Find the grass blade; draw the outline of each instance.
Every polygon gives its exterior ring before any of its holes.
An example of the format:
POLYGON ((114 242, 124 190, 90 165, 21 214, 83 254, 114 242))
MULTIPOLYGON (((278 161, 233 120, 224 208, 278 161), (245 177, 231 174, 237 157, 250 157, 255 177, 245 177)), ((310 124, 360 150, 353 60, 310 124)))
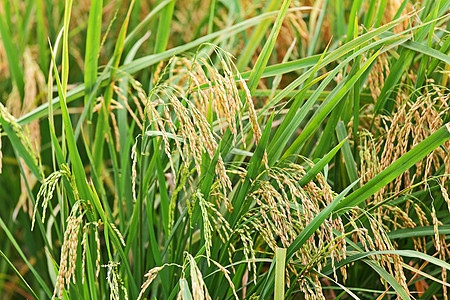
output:
POLYGON ((276 263, 275 266, 275 288, 274 299, 277 300, 283 300, 284 298, 285 276, 286 272, 285 268, 286 256, 286 249, 284 248, 277 248, 275 252, 275 259, 276 263))
POLYGON ((256 89, 258 83, 267 64, 271 54, 282 25, 285 16, 286 16, 289 5, 292 0, 284 0, 284 1, 273 27, 271 33, 260 54, 256 62, 254 67, 251 72, 247 84, 251 94, 253 94, 256 89))
MULTIPOLYGON (((239 71, 243 71, 248 65, 250 61, 252 56, 266 33, 271 23, 271 20, 264 19, 266 20, 261 21, 258 25, 254 30, 248 42, 247 42, 242 54, 240 56, 238 61, 236 65, 239 71)), ((266 12, 270 12, 275 10, 282 4, 281 0, 271 0, 267 5, 266 12)))
MULTIPOLYGON (((349 144, 347 139, 348 135, 347 131, 346 131, 344 123, 341 121, 339 121, 336 128, 336 133, 338 137, 338 140, 342 142, 342 141, 346 140, 344 143, 343 148, 343 152, 346 170, 348 175, 351 182, 353 182, 358 179, 358 173, 356 168, 356 164, 349 144)), ((359 184, 355 185, 354 189, 359 189, 359 184)))
POLYGON ((0 226, 3 230, 6 235, 11 242, 14 247, 37 280, 40 286, 50 300, 52 294, 49 288, 43 279, 28 260, 22 250, 15 238, 6 225, 1 217, 0 218, 0 226))
MULTIPOLYGON (((101 27, 96 24, 101 24, 102 18, 102 14, 103 0, 99 0, 97 1, 91 1, 91 2, 86 40, 86 53, 85 60, 84 81, 85 87, 84 102, 85 106, 87 105, 90 97, 95 97, 93 90, 97 77, 98 58, 100 47, 101 31, 101 27)), ((91 120, 92 116, 92 107, 94 103, 92 102, 87 112, 88 120, 91 120)))
POLYGON ((172 17, 174 9, 175 4, 175 0, 173 0, 166 5, 161 11, 159 19, 158 28, 155 45, 155 53, 160 53, 166 50, 167 42, 168 42, 171 25, 172 17))
POLYGON ((335 89, 336 93, 334 94, 330 94, 320 107, 318 111, 309 122, 301 133, 292 144, 286 151, 283 156, 283 158, 296 152, 299 151, 307 139, 311 136, 326 117, 332 110, 343 98, 346 94, 353 86, 356 82, 369 67, 372 63, 378 56, 380 54, 381 48, 357 71, 355 75, 348 80, 339 90, 335 89))
POLYGON ((11 27, 8 26, 5 22, 5 17, 1 11, 0 16, 0 32, 1 40, 5 49, 6 54, 11 75, 18 89, 20 96, 22 102, 24 98, 24 89, 25 87, 23 70, 22 70, 19 58, 20 53, 13 43, 10 32, 11 27))
POLYGON ((32 294, 35 299, 39 299, 39 298, 27 282, 13 264, 3 252, 3 251, 0 250, 0 254, 3 258, 8 264, 15 273, 27 288, 32 294))
POLYGON ((344 139, 327 154, 317 163, 303 176, 299 182, 299 186, 304 186, 312 180, 335 156, 339 150, 344 144, 347 140, 348 139, 344 139))

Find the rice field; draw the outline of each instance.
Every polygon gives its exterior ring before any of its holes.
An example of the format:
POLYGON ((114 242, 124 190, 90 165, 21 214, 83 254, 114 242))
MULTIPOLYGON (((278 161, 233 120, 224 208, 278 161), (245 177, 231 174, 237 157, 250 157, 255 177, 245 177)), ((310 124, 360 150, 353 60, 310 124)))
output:
POLYGON ((450 268, 450 199, 449 195, 450 151, 450 1, 446 0, 314 0, 110 0, 5 0, 0 5, 0 299, 312 299, 448 299, 447 273, 450 268))

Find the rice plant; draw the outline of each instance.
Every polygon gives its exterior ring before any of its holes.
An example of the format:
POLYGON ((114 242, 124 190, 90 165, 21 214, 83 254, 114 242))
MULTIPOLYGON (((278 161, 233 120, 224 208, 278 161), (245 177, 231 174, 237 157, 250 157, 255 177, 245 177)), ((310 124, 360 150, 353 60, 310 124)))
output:
POLYGON ((307 0, 227 1, 205 0, 102 1, 13 0, 0 2, 0 201, 0 294, 3 299, 426 299, 448 299, 450 213, 450 107, 448 81, 450 73, 449 0, 361 0, 351 1, 307 0))

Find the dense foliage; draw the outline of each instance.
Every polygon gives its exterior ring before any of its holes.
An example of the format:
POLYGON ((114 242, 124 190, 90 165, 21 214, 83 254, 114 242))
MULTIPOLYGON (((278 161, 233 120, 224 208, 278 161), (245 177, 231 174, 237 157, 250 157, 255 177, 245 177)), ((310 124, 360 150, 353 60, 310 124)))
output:
POLYGON ((448 81, 450 71, 449 0, 357 0, 353 1, 305 0, 204 0, 102 1, 15 0, 0 2, 0 271, 0 293, 3 299, 23 298, 98 299, 392 299, 447 299, 450 221, 449 177, 450 173, 450 117, 448 81))

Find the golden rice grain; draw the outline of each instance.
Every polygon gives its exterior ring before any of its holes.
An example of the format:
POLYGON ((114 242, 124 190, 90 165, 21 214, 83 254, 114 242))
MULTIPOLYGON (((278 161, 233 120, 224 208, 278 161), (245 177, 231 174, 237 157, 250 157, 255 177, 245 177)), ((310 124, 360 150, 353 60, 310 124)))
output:
POLYGON ((165 267, 155 267, 148 271, 148 272, 143 276, 148 278, 146 280, 141 286, 141 290, 138 296, 138 300, 142 298, 145 292, 156 277, 157 276, 159 271, 163 269, 165 267))
POLYGON ((67 225, 61 250, 61 255, 59 268, 54 291, 52 298, 53 300, 58 294, 58 298, 62 298, 63 290, 65 286, 69 290, 71 278, 73 283, 75 283, 75 272, 77 256, 79 230, 81 226, 82 220, 84 215, 81 210, 80 202, 76 202, 67 220, 67 225))

